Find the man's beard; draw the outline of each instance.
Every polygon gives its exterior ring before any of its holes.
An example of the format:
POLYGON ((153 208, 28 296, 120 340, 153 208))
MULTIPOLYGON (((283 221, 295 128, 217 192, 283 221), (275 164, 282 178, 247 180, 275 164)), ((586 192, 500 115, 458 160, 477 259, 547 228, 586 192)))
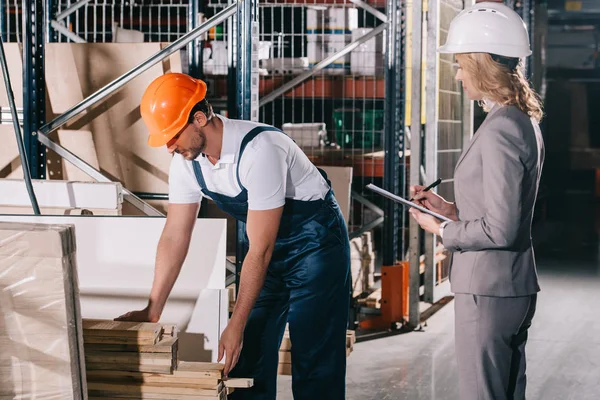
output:
POLYGON ((192 142, 189 149, 184 151, 183 157, 187 160, 194 160, 199 157, 204 150, 206 145, 206 138, 204 134, 200 132, 197 132, 197 135, 193 137, 192 142))

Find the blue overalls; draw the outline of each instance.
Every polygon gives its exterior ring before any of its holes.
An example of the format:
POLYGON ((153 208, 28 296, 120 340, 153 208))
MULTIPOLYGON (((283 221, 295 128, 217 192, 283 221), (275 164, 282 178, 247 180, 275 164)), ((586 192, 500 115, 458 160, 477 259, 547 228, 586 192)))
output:
MULTIPOLYGON (((276 399, 276 389, 279 349, 287 320, 292 344, 292 388, 295 399, 317 400, 322 399, 332 400, 345 399, 346 352, 346 338, 351 284, 349 242, 347 228, 334 194, 330 189, 324 200, 306 201, 286 199, 276 243, 263 287, 247 322, 244 333, 243 346, 238 363, 229 375, 233 377, 254 377, 254 388, 235 390, 229 398, 234 399, 276 399)), ((239 154, 237 176, 241 191, 237 196, 231 197, 209 191, 206 186, 199 163, 194 160, 193 165, 195 174, 202 193, 215 201, 219 208, 241 221, 246 222, 248 209, 247 192, 239 180, 239 162, 248 143, 263 131, 280 131, 274 127, 260 126, 249 131, 242 141, 239 154)), ((331 185, 324 171, 319 170, 327 181, 331 185)), ((245 234, 245 245, 249 240, 245 234)))

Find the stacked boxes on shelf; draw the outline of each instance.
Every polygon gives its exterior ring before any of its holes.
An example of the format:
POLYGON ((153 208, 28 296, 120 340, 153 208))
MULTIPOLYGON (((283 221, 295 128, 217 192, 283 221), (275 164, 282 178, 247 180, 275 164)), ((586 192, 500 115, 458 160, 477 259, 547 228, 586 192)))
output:
MULTIPOLYGON (((307 7, 306 14, 307 52, 309 64, 312 67, 326 58, 334 54, 339 52, 350 43, 352 30, 358 28, 358 9, 351 7, 326 7, 316 6, 314 7, 307 7)), ((339 58, 325 68, 325 72, 331 74, 344 74, 348 72, 350 68, 350 54, 339 58)))
MULTIPOLYGON (((356 49, 351 52, 351 72, 353 75, 368 76, 384 76, 385 44, 385 34, 380 34, 359 45, 356 49)), ((363 36, 369 33, 374 28, 356 28, 352 30, 351 39, 353 43, 358 40, 363 36)))

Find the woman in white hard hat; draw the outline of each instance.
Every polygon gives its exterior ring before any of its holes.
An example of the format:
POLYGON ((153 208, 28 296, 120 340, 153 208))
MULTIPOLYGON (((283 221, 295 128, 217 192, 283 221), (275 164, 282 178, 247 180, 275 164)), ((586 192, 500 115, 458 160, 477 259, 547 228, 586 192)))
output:
POLYGON ((459 377, 460 400, 483 399, 525 399, 525 345, 535 310, 539 288, 531 239, 531 227, 544 156, 543 140, 538 124, 542 116, 540 101, 523 75, 523 59, 531 54, 527 30, 521 18, 512 10, 502 4, 487 2, 463 10, 451 23, 447 40, 438 52, 455 54, 459 67, 456 77, 469 99, 481 102, 488 115, 457 162, 454 178, 455 204, 447 201, 431 191, 423 192, 421 186, 412 187, 411 191, 421 204, 432 210, 449 217, 452 221, 443 223, 431 216, 414 209, 409 210, 422 228, 441 237, 444 247, 453 253, 450 277, 452 290, 455 294, 455 340, 459 377))

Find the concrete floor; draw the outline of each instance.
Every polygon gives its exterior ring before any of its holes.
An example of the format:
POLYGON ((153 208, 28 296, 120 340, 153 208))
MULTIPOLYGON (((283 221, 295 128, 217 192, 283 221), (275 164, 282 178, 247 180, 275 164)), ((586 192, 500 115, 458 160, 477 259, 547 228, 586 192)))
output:
MULTIPOLYGON (((597 228, 593 223, 583 230, 579 224, 553 224, 554 244, 538 252, 538 271, 542 290, 539 294, 537 311, 534 318, 527 347, 528 400, 600 400, 600 247, 597 228)), ((347 381, 347 400, 367 399, 458 400, 456 365, 454 349, 454 303, 451 302, 429 319, 424 332, 416 332, 358 343, 348 360, 347 381)), ((278 400, 292 400, 290 377, 280 376, 278 400)))

